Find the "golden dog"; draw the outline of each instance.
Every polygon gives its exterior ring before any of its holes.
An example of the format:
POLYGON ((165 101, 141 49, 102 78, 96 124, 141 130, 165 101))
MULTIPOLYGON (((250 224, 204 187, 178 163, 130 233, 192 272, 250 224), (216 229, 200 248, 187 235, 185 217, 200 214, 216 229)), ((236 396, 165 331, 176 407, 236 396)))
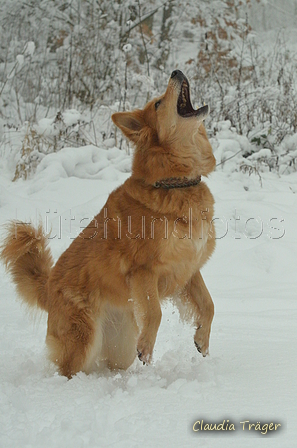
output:
POLYGON ((57 365, 61 374, 69 378, 79 371, 91 372, 98 360, 104 360, 111 369, 127 369, 137 356, 145 363, 150 363, 161 316, 160 302, 167 297, 172 297, 176 304, 183 303, 183 317, 193 322, 196 328, 194 339, 197 349, 205 356, 208 352, 210 331, 214 312, 213 302, 199 271, 214 251, 215 235, 212 223, 214 199, 205 183, 201 182, 201 175, 207 176, 215 167, 215 161, 203 122, 208 113, 208 105, 194 110, 190 101, 189 82, 180 70, 172 73, 165 95, 149 102, 143 110, 116 113, 111 117, 115 124, 135 146, 131 177, 111 194, 102 210, 62 254, 55 265, 41 226, 36 229, 25 223, 11 222, 2 249, 1 256, 11 274, 19 295, 27 304, 41 308, 48 312, 47 344, 50 359, 57 365))

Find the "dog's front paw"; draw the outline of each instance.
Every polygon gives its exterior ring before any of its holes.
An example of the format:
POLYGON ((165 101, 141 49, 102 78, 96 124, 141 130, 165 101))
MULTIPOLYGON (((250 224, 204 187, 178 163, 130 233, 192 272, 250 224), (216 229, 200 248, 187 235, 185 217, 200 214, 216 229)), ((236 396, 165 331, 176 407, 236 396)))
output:
POLYGON ((139 360, 143 362, 143 365, 149 364, 149 359, 148 359, 144 356, 142 352, 141 352, 137 349, 138 356, 139 360))
POLYGON ((209 353, 209 332, 207 332, 203 331, 203 329, 201 325, 197 330, 194 339, 194 343, 199 353, 200 353, 205 357, 210 354, 209 353))
POLYGON ((137 347, 137 351, 139 360, 143 362, 143 364, 150 364, 150 363, 152 359, 152 355, 153 347, 149 344, 142 343, 140 339, 137 347))
POLYGON ((197 351, 203 355, 203 357, 207 357, 205 356, 209 355, 209 348, 207 347, 206 349, 201 346, 195 341, 194 342, 194 343, 197 349, 197 351))

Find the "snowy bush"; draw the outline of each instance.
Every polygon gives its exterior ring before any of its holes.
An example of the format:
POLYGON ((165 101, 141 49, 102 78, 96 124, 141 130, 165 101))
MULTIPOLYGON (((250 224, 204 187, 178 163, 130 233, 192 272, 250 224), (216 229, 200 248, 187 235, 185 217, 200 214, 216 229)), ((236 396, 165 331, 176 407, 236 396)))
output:
POLYGON ((84 131, 88 124, 83 121, 80 113, 74 110, 70 110, 63 113, 58 112, 55 117, 51 119, 45 118, 40 120, 37 124, 29 123, 25 123, 18 132, 15 131, 16 137, 19 141, 14 157, 16 163, 15 172, 13 180, 16 180, 20 178, 27 179, 35 172, 38 165, 45 155, 58 151, 66 146, 75 147, 83 146, 90 143, 85 136, 84 131))
POLYGON ((297 57, 280 33, 274 46, 261 46, 249 22, 249 13, 258 0, 203 1, 159 0, 125 0, 114 2, 107 0, 82 2, 78 0, 67 2, 60 0, 0 0, 1 11, 0 24, 0 147, 2 154, 10 152, 7 139, 11 129, 21 133, 18 157, 14 152, 14 166, 19 165, 17 176, 26 177, 28 173, 22 166, 32 164, 32 173, 42 155, 67 145, 100 144, 104 141, 106 147, 116 144, 122 149, 129 149, 119 133, 108 122, 112 111, 142 107, 148 100, 164 91, 171 71, 179 67, 190 78, 193 102, 197 108, 204 101, 210 105, 211 115, 206 123, 213 139, 220 139, 222 123, 226 122, 231 135, 220 143, 219 156, 220 169, 239 170, 242 163, 261 171, 270 170, 288 173, 295 169, 296 144, 286 145, 286 138, 297 134, 297 57), (86 121, 69 126, 60 120, 57 111, 63 116, 66 110, 79 110, 86 121), (42 119, 51 129, 50 135, 42 132, 42 119), (240 156, 234 156, 236 147, 240 156))
POLYGON ((35 172, 36 168, 43 157, 47 151, 49 147, 46 140, 42 138, 42 136, 38 135, 32 125, 28 124, 27 129, 24 136, 19 154, 19 159, 15 168, 14 181, 20 178, 25 179, 29 178, 31 174, 35 172))

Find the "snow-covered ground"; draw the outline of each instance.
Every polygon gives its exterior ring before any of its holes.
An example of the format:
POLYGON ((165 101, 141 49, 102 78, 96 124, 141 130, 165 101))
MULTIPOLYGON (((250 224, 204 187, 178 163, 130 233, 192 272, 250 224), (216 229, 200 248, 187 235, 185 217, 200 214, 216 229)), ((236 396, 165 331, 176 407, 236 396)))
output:
MULTIPOLYGON (((163 309, 163 317, 155 348, 153 365, 144 366, 137 360, 127 372, 115 373, 107 371, 87 376, 81 373, 69 381, 57 374, 55 367, 48 362, 45 355, 46 315, 31 317, 16 299, 16 294, 4 267, 0 265, 0 404, 0 446, 17 448, 174 447, 294 447, 297 436, 296 384, 297 290, 296 266, 297 256, 297 173, 280 177, 267 173, 262 175, 262 187, 258 175, 225 172, 218 169, 207 181, 216 199, 217 250, 202 273, 215 302, 215 316, 211 335, 210 356, 204 359, 197 352, 193 343, 193 330, 179 321, 178 313, 169 302, 163 309), (203 420, 210 423, 229 421, 237 429, 233 432, 193 432, 194 421, 203 420), (265 435, 257 431, 243 431, 241 421, 277 423, 282 427, 265 435)), ((115 148, 108 150, 90 147, 68 149, 44 157, 33 180, 11 182, 11 173, 0 163, 0 225, 11 219, 42 221, 48 230, 52 228, 51 248, 56 259, 90 218, 103 206, 108 194, 129 176, 130 157, 115 148)))

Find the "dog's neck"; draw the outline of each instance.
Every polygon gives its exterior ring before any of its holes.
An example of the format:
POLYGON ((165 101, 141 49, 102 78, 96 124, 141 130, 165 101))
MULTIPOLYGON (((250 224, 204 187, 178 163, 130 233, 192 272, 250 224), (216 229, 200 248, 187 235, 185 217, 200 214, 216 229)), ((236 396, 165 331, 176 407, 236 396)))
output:
POLYGON ((195 186, 199 185, 201 181, 201 176, 197 176, 197 177, 193 179, 189 179, 186 177, 181 178, 179 177, 174 177, 162 179, 154 183, 154 187, 157 188, 169 189, 178 188, 183 188, 195 186))

